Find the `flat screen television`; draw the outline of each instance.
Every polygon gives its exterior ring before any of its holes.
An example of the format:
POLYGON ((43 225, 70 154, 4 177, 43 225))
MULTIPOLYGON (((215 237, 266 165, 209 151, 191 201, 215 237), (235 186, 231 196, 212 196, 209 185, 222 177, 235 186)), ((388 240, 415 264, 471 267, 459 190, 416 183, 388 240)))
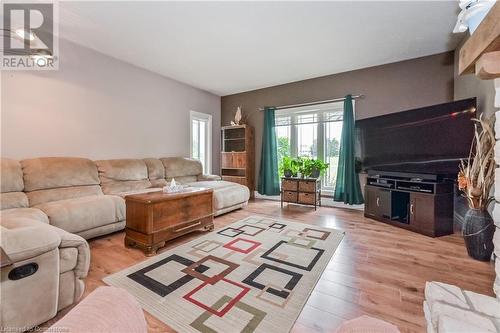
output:
POLYGON ((468 157, 474 133, 474 125, 472 118, 476 117, 476 97, 462 100, 360 120, 356 122, 356 129, 358 144, 358 154, 361 159, 362 169, 366 171, 372 170, 394 172, 419 173, 439 175, 457 175, 460 160, 468 157))

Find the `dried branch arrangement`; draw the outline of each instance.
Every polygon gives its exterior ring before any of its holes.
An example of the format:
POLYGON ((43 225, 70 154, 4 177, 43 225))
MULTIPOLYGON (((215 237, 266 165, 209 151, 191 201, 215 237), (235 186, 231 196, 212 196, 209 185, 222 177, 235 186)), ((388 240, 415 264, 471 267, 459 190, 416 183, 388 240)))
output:
POLYGON ((481 115, 478 119, 473 119, 475 129, 475 133, 468 159, 462 161, 459 169, 458 182, 459 189, 463 192, 464 197, 466 197, 470 208, 475 209, 486 210, 492 199, 491 193, 491 189, 494 183, 494 172, 495 168, 494 153, 495 136, 493 127, 494 125, 494 117, 484 120, 481 115))

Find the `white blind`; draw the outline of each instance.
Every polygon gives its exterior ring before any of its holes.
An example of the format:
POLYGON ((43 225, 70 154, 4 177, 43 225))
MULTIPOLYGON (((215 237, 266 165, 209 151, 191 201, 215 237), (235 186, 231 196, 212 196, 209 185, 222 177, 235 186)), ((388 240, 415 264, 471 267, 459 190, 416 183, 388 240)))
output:
POLYGON ((276 110, 275 115, 276 126, 285 126, 307 124, 343 121, 343 100, 338 102, 334 102, 316 105, 304 106, 279 110, 276 110))

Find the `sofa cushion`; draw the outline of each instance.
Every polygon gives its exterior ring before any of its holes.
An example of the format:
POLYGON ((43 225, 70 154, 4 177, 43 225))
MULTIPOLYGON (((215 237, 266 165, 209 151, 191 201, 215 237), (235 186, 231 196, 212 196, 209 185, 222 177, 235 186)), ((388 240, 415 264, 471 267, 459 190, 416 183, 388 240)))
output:
POLYGON ((12 192, 20 192, 24 190, 23 174, 22 169, 20 163, 16 160, 9 159, 5 158, 1 158, 0 165, 0 181, 1 179, 0 185, 1 193, 12 192))
POLYGON ((9 193, 4 193, 0 194, 0 210, 16 208, 24 208, 29 206, 28 198, 24 192, 7 192, 9 193))
POLYGON ((178 176, 180 177, 169 178, 166 180, 166 184, 170 184, 171 180, 174 179, 177 184, 189 184, 197 181, 197 177, 195 176, 178 176))
POLYGON ((238 184, 233 182, 223 181, 199 181, 195 182, 191 182, 187 185, 197 187, 203 187, 210 188, 215 190, 221 188, 228 187, 241 186, 238 184))
POLYGON ((195 187, 205 187, 210 188, 214 190, 214 209, 219 210, 236 205, 240 204, 245 203, 249 200, 250 194, 249 189, 245 186, 235 183, 224 181, 205 181, 201 182, 192 182, 187 185, 195 187))
POLYGON ((99 160, 95 162, 98 168, 102 191, 106 194, 114 194, 127 191, 138 190, 151 187, 151 183, 148 179, 148 171, 145 161, 138 159, 115 159, 111 160, 99 160))
POLYGON ((198 175, 197 178, 198 181, 217 181, 222 179, 221 176, 217 175, 207 174, 201 174, 203 175, 198 175))
POLYGON ((162 188, 164 187, 169 183, 165 180, 167 179, 158 179, 154 180, 150 180, 151 184, 151 187, 156 188, 162 188))
POLYGON ((214 206, 215 210, 219 210, 239 204, 248 202, 250 195, 249 191, 247 187, 242 185, 235 184, 239 186, 228 187, 224 187, 219 189, 214 190, 214 206))
POLYGON ((80 197, 89 196, 102 195, 103 193, 99 185, 90 185, 86 186, 78 186, 58 188, 54 189, 40 190, 29 192, 27 194, 29 201, 30 206, 34 206, 48 202, 62 200, 71 199, 80 197))
POLYGON ((116 181, 143 180, 148 179, 148 172, 146 164, 143 160, 139 159, 113 159, 111 160, 101 160, 95 161, 98 168, 99 176, 102 184, 116 181))
POLYGON ((24 189, 24 185, 22 169, 20 163, 16 160, 1 158, 0 161, 0 185, 1 189, 0 200, 0 210, 16 208, 24 208, 29 206, 28 199, 23 191, 24 189))
POLYGON ((154 187, 152 188, 143 189, 137 190, 128 191, 126 192, 122 192, 114 194, 123 198, 125 198, 127 195, 140 194, 154 192, 163 191, 159 188, 154 188, 154 187))
POLYGON ((48 215, 50 224, 72 233, 76 233, 120 221, 125 220, 125 203, 123 199, 117 196, 104 195, 98 196, 88 196, 77 198, 50 202, 42 204, 36 206, 48 215))
POLYGON ((147 158, 143 160, 146 164, 148 171, 148 177, 152 187, 159 188, 164 187, 167 183, 165 179, 165 170, 163 164, 160 159, 152 158, 147 158))
POLYGON ((110 234, 125 229, 126 223, 125 221, 126 220, 114 223, 105 225, 77 233, 77 235, 85 239, 90 239, 101 236, 110 234))
POLYGON ((99 179, 96 166, 94 162, 88 159, 83 158, 63 157, 46 157, 44 158, 38 158, 22 160, 21 165, 23 169, 24 177, 25 191, 31 191, 74 186, 95 185, 99 185, 99 179))
POLYGON ((35 208, 15 208, 11 209, 7 209, 0 212, 1 219, 16 218, 22 218, 34 220, 48 224, 49 222, 48 216, 44 212, 39 209, 35 208))
MULTIPOLYGON (((193 177, 191 181, 196 181, 198 175, 202 174, 203 168, 201 162, 195 159, 179 157, 170 157, 166 158, 161 158, 161 160, 165 169, 165 177, 168 181, 173 178, 181 180, 181 177, 187 177, 185 176, 193 177)), ((183 181, 188 182, 188 180, 186 179, 183 181)))
POLYGON ((103 193, 111 195, 118 195, 123 192, 134 191, 145 189, 151 187, 151 183, 147 180, 142 180, 140 181, 127 181, 115 182, 101 185, 103 193))
POLYGON ((165 179, 165 169, 161 160, 156 158, 146 158, 142 160, 145 162, 145 163, 147 167, 148 175, 149 180, 164 179, 165 179))

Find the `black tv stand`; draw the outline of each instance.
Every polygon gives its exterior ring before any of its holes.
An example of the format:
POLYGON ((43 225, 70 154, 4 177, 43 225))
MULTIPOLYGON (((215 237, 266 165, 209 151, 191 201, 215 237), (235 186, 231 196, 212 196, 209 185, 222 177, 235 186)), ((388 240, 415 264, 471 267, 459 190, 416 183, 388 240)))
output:
POLYGON ((365 189, 365 216, 370 218, 432 237, 447 235, 453 233, 453 183, 438 175, 419 175, 404 173, 393 173, 369 172, 365 189))

